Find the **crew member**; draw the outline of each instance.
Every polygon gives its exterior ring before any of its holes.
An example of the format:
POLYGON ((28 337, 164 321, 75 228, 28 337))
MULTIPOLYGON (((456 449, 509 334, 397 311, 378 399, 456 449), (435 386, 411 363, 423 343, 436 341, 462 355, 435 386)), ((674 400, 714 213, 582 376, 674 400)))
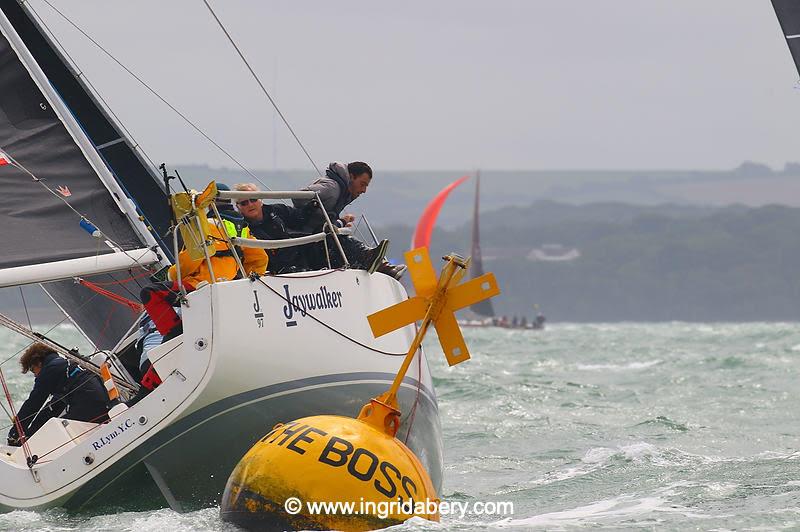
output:
MULTIPOLYGON (((346 165, 333 161, 326 170, 326 174, 303 189, 316 192, 332 223, 340 227, 351 226, 355 220, 354 214, 341 214, 344 208, 367 191, 373 175, 371 167, 366 162, 356 161, 346 165)), ((360 240, 347 236, 340 236, 339 239, 345 252, 353 261, 353 265, 367 270, 371 273, 378 271, 399 279, 407 269, 405 265, 391 265, 384 258, 389 243, 385 239, 376 248, 369 248, 360 240)), ((296 207, 304 210, 306 221, 303 230, 309 233, 320 232, 325 222, 324 216, 317 205, 312 200, 293 200, 296 207)))
MULTIPOLYGON (((298 231, 303 227, 305 220, 300 210, 282 203, 275 203, 265 204, 259 199, 244 199, 237 201, 238 209, 254 237, 263 240, 276 240, 290 238, 307 234, 298 231)), ((308 245, 268 250, 269 260, 268 270, 273 273, 285 273, 305 270, 309 268, 306 258, 308 245)), ((235 184, 234 189, 238 191, 259 191, 258 187, 252 183, 235 184)))
MULTIPOLYGON (((146 287, 141 291, 141 300, 148 314, 153 321, 158 331, 163 337, 164 342, 182 333, 182 321, 173 307, 178 305, 179 287, 177 280, 177 269, 174 264, 168 271, 168 281, 154 284, 146 287)), ((216 282, 236 279, 239 273, 236 261, 232 254, 239 250, 230 250, 222 231, 228 231, 227 227, 221 229, 217 224, 209 224, 209 237, 213 240, 216 251, 210 259, 216 282)), ((211 274, 205 258, 193 259, 189 256, 188 251, 184 249, 179 254, 178 259, 182 283, 186 291, 192 291, 202 282, 211 282, 211 274)), ((244 270, 247 275, 254 273, 261 275, 265 273, 269 258, 263 249, 244 247, 241 251, 244 270)), ((242 236, 242 232, 238 234, 228 236, 242 236)), ((227 220, 222 220, 224 225, 227 220)), ((248 233, 247 237, 252 238, 248 233)))
POLYGON ((93 373, 80 367, 73 362, 69 362, 44 344, 36 342, 23 353, 20 359, 22 373, 32 372, 35 378, 34 386, 28 398, 16 414, 24 434, 18 434, 17 423, 13 424, 8 436, 9 445, 19 446, 43 426, 46 421, 53 417, 62 417, 66 419, 99 423, 108 421, 108 394, 100 378, 93 373), (52 396, 51 400, 42 408, 47 399, 52 396))
MULTIPOLYGON (((241 213, 236 210, 230 200, 215 198, 215 204, 225 227, 229 237, 241 236, 244 238, 250 237, 247 228, 247 222, 241 213), (246 232, 248 236, 242 236, 246 232)), ((217 182, 216 186, 218 191, 230 191, 230 187, 226 184, 217 182)), ((209 218, 210 222, 213 219, 209 218)))

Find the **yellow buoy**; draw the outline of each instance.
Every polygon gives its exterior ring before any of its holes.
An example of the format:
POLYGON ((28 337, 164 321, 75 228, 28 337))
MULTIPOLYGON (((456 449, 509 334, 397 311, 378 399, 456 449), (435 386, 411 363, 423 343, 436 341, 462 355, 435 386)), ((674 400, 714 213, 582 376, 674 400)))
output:
POLYGON ((371 530, 399 524, 414 515, 438 521, 438 503, 431 481, 418 459, 402 442, 360 420, 338 416, 313 416, 278 426, 252 447, 235 468, 227 484, 223 497, 221 513, 223 519, 247 528, 272 529, 295 529, 371 530))
POLYGON ((338 416, 314 416, 279 425, 252 447, 235 468, 227 482, 221 505, 221 518, 248 529, 269 530, 302 529, 370 530, 398 524, 414 516, 438 521, 438 499, 428 474, 412 451, 396 438, 401 418, 396 393, 430 325, 436 328, 448 362, 453 365, 468 359, 469 354, 452 312, 499 293, 494 275, 487 274, 456 287, 470 262, 453 255, 446 257, 447 262, 437 280, 426 249, 420 248, 406 253, 406 259, 417 296, 367 317, 376 337, 421 319, 421 325, 389 390, 364 406, 357 419, 338 416))

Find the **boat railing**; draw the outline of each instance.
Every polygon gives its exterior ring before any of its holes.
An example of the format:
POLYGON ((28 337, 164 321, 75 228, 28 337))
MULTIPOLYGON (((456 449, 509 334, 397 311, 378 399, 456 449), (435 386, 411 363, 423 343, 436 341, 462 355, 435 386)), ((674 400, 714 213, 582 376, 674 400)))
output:
MULTIPOLYGON (((235 246, 267 249, 279 249, 303 245, 316 242, 324 241, 330 233, 320 232, 309 235, 285 239, 267 240, 234 237, 230 239, 235 246)), ((352 234, 352 228, 338 228, 335 235, 348 236, 352 234)))
POLYGON ((219 190, 217 193, 219 198, 232 200, 255 199, 271 199, 275 200, 292 199, 301 199, 312 200, 318 198, 317 193, 312 191, 225 191, 219 190))
MULTIPOLYGON (((285 239, 267 240, 248 238, 230 237, 225 230, 219 232, 231 250, 234 246, 267 249, 281 249, 321 242, 324 244, 328 268, 331 268, 330 251, 328 247, 328 238, 332 239, 342 259, 343 267, 348 268, 350 264, 339 239, 340 236, 349 236, 353 234, 353 227, 340 228, 333 224, 319 197, 318 193, 313 191, 217 191, 217 198, 237 201, 248 199, 291 200, 295 199, 316 201, 325 221, 322 232, 285 239)), ((215 219, 219 227, 223 227, 222 219, 216 206, 212 201, 210 205, 211 211, 208 215, 215 219)), ((202 247, 212 280, 215 278, 212 267, 211 258, 205 246, 202 247)), ((243 277, 248 276, 237 253, 232 254, 237 264, 237 268, 243 277)), ((176 261, 178 283, 180 292, 185 293, 182 285, 179 261, 176 261)), ((187 217, 182 223, 195 223, 202 234, 202 229, 199 219, 187 217)), ((175 247, 176 257, 178 252, 178 244, 177 231, 175 231, 173 243, 175 247)))
POLYGON ((367 245, 379 245, 379 240, 376 234, 372 228, 370 222, 365 214, 361 214, 357 221, 352 226, 352 235, 358 238, 367 245), (366 231, 366 235, 364 230, 362 230, 362 224, 366 231))

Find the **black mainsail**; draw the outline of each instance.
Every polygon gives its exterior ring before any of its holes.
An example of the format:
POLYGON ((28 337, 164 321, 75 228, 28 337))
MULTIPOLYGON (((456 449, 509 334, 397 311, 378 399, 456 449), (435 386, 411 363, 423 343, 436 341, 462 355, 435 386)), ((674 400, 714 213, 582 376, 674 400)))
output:
POLYGON ((159 259, 147 248, 157 248, 157 236, 166 232, 169 222, 165 194, 139 155, 85 88, 21 5, 13 0, 0 0, 0 149, 9 155, 14 164, 0 166, 0 226, 4 231, 4 253, 0 260, 0 277, 3 286, 43 281, 43 288, 97 348, 111 349, 137 319, 133 312, 73 281, 74 276, 97 274, 86 278, 128 299, 135 299, 139 290, 120 282, 144 275, 142 267, 159 259), (84 217, 103 232, 99 239, 79 225, 84 217), (138 218, 137 208, 154 229, 154 236, 138 218))
POLYGON ((772 0, 772 4, 774 8, 788 46, 798 71, 800 74, 800 3, 796 0, 772 0))
MULTIPOLYGON (((479 211, 480 179, 480 173, 476 172, 476 183, 473 216, 471 256, 472 259, 470 269, 472 278, 480 277, 484 274, 480 244, 479 211)), ((470 309, 477 314, 488 317, 493 317, 495 314, 491 300, 486 299, 471 306, 470 309)))
POLYGON ((128 197, 132 199, 150 227, 164 252, 169 254, 171 247, 160 240, 169 230, 171 221, 166 195, 155 171, 145 162, 118 125, 97 101, 81 78, 74 72, 60 52, 22 5, 15 0, 0 0, 0 7, 27 51, 38 66, 88 138, 128 197))

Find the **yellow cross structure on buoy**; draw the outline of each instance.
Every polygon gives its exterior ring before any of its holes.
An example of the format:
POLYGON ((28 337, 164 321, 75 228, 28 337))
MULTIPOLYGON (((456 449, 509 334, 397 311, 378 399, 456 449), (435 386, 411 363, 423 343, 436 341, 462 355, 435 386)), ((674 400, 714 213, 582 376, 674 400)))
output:
POLYGON ((450 366, 469 359, 469 353, 454 315, 455 311, 498 294, 499 290, 494 275, 490 273, 459 285, 470 262, 454 254, 449 255, 437 280, 427 249, 419 248, 405 253, 417 295, 403 302, 368 316, 373 333, 376 337, 421 320, 421 325, 389 390, 364 406, 357 419, 331 415, 313 416, 278 425, 251 448, 230 475, 221 501, 220 514, 224 520, 233 522, 248 530, 283 529, 332 529, 348 531, 371 530, 399 524, 413 516, 439 521, 438 499, 428 473, 413 452, 395 437, 401 419, 396 393, 431 324, 435 327, 450 366), (327 501, 331 503, 371 505, 371 510, 343 514, 310 512, 300 501, 327 501), (383 505, 391 510, 381 515, 376 505, 383 505), (378 469, 387 476, 377 478, 378 469))
POLYGON ((396 395, 414 356, 432 323, 436 330, 447 361, 452 366, 469 359, 470 355, 455 316, 455 311, 497 295, 500 291, 493 273, 488 273, 459 285, 471 261, 453 253, 443 258, 446 262, 437 281, 427 248, 421 247, 405 253, 406 263, 417 295, 367 317, 374 336, 378 337, 421 320, 421 324, 405 358, 389 390, 380 396, 371 400, 361 411, 358 418, 393 436, 398 432, 400 414, 396 395))

